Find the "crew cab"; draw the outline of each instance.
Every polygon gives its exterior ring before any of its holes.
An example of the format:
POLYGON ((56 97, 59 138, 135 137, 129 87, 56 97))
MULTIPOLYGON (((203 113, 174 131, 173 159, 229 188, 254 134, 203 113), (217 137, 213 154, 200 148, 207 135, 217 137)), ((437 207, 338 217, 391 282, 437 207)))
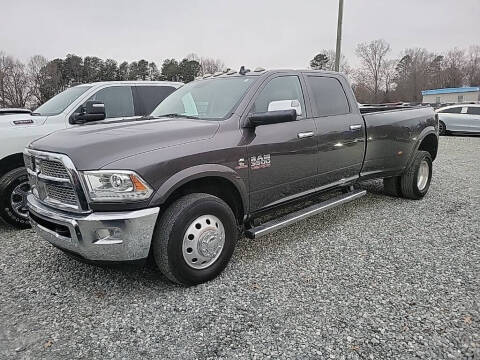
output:
POLYGON ((23 150, 30 141, 55 131, 86 122, 84 110, 88 102, 97 101, 97 106, 105 105, 105 117, 109 119, 120 118, 136 118, 148 114, 167 96, 183 84, 179 83, 155 81, 127 81, 117 82, 113 81, 87 84, 71 87, 55 96, 32 112, 22 113, 22 109, 5 109, 0 121, 0 216, 9 223, 17 227, 22 228, 29 226, 26 198, 29 188, 27 174, 23 162, 23 150))
POLYGON ((232 71, 207 77, 187 84, 170 95, 147 117, 140 121, 99 125, 93 124, 60 131, 32 142, 24 151, 32 188, 28 201, 31 224, 38 234, 55 246, 75 257, 92 261, 131 261, 145 259, 151 254, 159 268, 168 279, 184 285, 193 285, 213 279, 226 267, 240 234, 257 238, 295 222, 365 195, 365 191, 355 185, 362 179, 383 178, 388 195, 420 200, 428 191, 438 147, 438 122, 432 108, 368 108, 368 114, 362 115, 346 77, 336 72, 282 70, 243 70, 238 73, 232 71), (276 218, 275 214, 289 208, 284 206, 294 202, 296 210, 276 218), (322 199, 299 210, 305 199, 317 199, 320 194, 322 199))

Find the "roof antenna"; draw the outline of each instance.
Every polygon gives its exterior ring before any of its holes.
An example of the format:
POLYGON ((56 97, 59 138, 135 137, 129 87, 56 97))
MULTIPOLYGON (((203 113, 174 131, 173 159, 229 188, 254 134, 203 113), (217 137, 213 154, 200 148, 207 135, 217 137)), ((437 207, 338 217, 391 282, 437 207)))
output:
POLYGON ((249 72, 250 72, 250 69, 245 69, 245 66, 242 65, 240 68, 239 73, 240 75, 244 75, 249 72))

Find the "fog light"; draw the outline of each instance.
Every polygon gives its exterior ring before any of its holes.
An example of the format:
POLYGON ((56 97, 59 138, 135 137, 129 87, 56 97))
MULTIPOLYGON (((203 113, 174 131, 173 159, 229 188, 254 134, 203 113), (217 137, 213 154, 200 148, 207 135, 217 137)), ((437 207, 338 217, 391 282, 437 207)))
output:
POLYGON ((98 244, 111 244, 122 243, 122 241, 121 236, 122 232, 119 228, 113 227, 115 228, 105 228, 97 229, 95 233, 97 241, 96 239, 95 243, 98 244))

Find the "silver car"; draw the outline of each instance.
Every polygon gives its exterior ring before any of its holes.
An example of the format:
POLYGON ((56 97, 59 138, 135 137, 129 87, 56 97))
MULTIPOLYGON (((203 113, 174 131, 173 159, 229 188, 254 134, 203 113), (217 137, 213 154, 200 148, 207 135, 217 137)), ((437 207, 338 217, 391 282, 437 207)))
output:
POLYGON ((448 133, 480 133, 480 104, 459 104, 457 105, 453 105, 440 108, 436 110, 439 120, 439 131, 440 135, 444 135, 448 133))

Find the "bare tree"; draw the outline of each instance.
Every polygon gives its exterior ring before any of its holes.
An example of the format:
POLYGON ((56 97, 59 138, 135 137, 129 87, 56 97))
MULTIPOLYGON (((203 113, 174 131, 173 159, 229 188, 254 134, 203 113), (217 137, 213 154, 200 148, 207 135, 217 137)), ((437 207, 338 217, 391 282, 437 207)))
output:
POLYGON ((25 65, 16 59, 12 64, 7 73, 6 79, 4 80, 6 105, 12 107, 18 107, 22 108, 26 106, 29 99, 30 95, 28 80, 28 76, 25 65))
POLYGON ((44 57, 40 55, 36 55, 31 57, 27 65, 29 87, 32 100, 35 104, 31 105, 39 105, 48 100, 43 97, 41 89, 43 84, 46 82, 47 73, 44 70, 48 64, 48 60, 44 57))
POLYGON ((465 71, 466 83, 470 86, 480 86, 480 46, 476 45, 470 47, 466 56, 464 71, 465 71))
MULTIPOLYGON (((320 70, 335 71, 335 57, 336 53, 335 50, 329 49, 331 50, 323 49, 320 53, 315 56, 310 62, 310 67, 313 69, 320 70)), ((340 72, 346 74, 344 75, 351 76, 352 70, 347 61, 345 56, 342 53, 340 61, 340 72)))
POLYGON ((357 73, 357 79, 361 79, 368 81, 363 85, 372 92, 372 97, 374 102, 377 102, 379 97, 379 91, 381 87, 382 77, 382 69, 385 64, 385 59, 390 50, 390 46, 383 38, 378 40, 375 40, 368 43, 360 43, 356 49, 356 55, 361 59, 361 68, 357 73))
POLYGON ((0 107, 7 107, 6 88, 9 77, 10 72, 13 65, 13 60, 10 56, 6 56, 4 52, 0 52, 0 107))
POLYGON ((384 60, 381 69, 381 77, 383 78, 384 88, 385 94, 384 101, 389 102, 393 100, 391 93, 393 89, 394 85, 394 81, 396 73, 395 69, 397 61, 395 60, 384 60))
POLYGON ((458 87, 463 85, 465 76, 464 73, 464 66, 466 62, 465 55, 465 51, 457 48, 454 48, 446 53, 444 58, 444 62, 445 86, 448 87, 458 87))

